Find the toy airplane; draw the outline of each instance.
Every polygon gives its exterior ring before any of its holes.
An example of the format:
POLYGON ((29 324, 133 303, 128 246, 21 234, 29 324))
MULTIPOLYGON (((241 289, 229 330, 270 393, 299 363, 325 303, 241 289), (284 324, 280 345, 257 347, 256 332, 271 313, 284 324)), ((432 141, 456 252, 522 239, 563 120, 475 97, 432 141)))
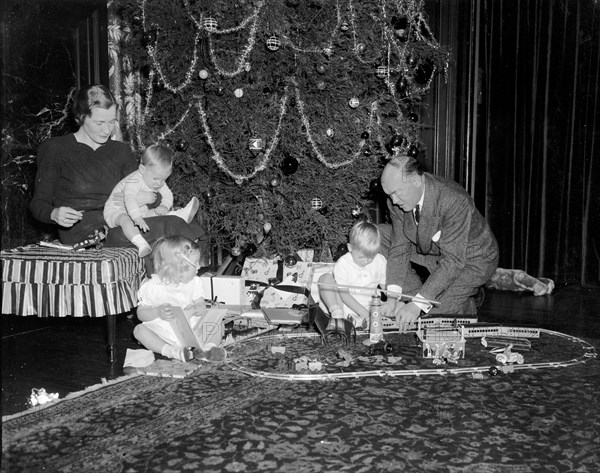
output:
POLYGON ((413 300, 411 301, 426 303, 439 306, 440 304, 438 301, 430 300, 421 297, 411 296, 401 293, 393 291, 384 290, 379 288, 367 288, 358 286, 337 284, 332 283, 317 282, 314 283, 320 286, 352 289, 365 292, 376 294, 377 292, 384 293, 387 295, 398 299, 403 298, 407 298, 413 300))

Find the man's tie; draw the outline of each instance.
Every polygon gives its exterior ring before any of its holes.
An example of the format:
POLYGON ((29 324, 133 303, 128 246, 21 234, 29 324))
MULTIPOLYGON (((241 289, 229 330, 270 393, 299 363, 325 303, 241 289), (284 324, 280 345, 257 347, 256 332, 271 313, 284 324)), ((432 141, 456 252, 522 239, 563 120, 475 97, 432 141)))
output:
POLYGON ((414 217, 416 224, 418 224, 420 219, 420 206, 421 205, 417 204, 414 209, 414 217))

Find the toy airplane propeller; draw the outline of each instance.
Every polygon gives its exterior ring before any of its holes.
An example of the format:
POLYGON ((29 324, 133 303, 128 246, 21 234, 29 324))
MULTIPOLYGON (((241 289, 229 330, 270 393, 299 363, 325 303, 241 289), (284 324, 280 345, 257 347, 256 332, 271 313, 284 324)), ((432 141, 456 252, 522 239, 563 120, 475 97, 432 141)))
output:
POLYGON ((417 302, 427 303, 433 305, 439 306, 440 302, 432 300, 425 299, 421 297, 407 295, 399 292, 391 291, 378 288, 367 288, 358 286, 329 283, 319 282, 314 283, 320 286, 342 288, 352 289, 370 293, 378 293, 376 292, 384 293, 391 297, 398 298, 407 298, 417 302))

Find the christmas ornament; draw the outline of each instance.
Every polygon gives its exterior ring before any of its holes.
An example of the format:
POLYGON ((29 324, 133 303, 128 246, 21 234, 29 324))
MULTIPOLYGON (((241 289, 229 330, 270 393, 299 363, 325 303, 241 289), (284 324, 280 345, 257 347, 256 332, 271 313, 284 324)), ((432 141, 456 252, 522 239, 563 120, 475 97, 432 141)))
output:
POLYGON ((241 249, 239 247, 235 247, 231 249, 231 255, 235 257, 240 256, 241 252, 241 249))
POLYGON ((163 90, 165 87, 164 81, 161 80, 163 79, 158 78, 157 77, 153 83, 153 89, 155 92, 159 92, 163 90))
POLYGON ((143 42, 145 46, 153 45, 156 41, 157 37, 157 32, 154 30, 147 30, 143 35, 143 42))
POLYGON ((267 222, 265 222, 263 226, 263 230, 265 234, 269 234, 271 232, 272 228, 272 227, 271 223, 267 222))
POLYGON ((203 194, 204 197, 207 202, 210 203, 214 197, 215 195, 215 190, 211 188, 211 189, 206 190, 203 194))
POLYGON ((413 112, 412 112, 408 114, 408 119, 413 122, 417 122, 419 118, 417 114, 413 112))
POLYGON ((376 70, 376 73, 377 77, 381 78, 385 78, 386 77, 388 72, 388 68, 385 66, 378 66, 376 70))
POLYGON ((372 180, 369 187, 372 194, 377 194, 381 192, 382 188, 381 189, 381 184, 379 179, 376 179, 372 180))
POLYGON ((277 36, 273 35, 267 39, 266 44, 267 48, 271 51, 275 51, 279 49, 281 45, 281 43, 277 36))
POLYGON ((402 76, 397 80, 396 85, 396 93, 402 96, 405 96, 407 90, 408 84, 407 80, 403 77, 402 76))
POLYGON ((181 139, 176 142, 175 146, 178 151, 182 152, 186 151, 189 145, 185 139, 181 139))
POLYGON ((297 160, 294 157, 288 156, 286 157, 285 157, 280 166, 282 171, 284 175, 288 176, 293 174, 297 171, 299 164, 297 160))
POLYGON ((348 23, 344 21, 345 22, 342 22, 340 26, 340 30, 344 32, 348 31, 349 27, 348 23))
POLYGON ((264 142, 262 138, 251 138, 249 141, 249 149, 252 151, 260 151, 264 149, 264 142))
POLYGON ((320 74, 324 74, 326 71, 326 70, 325 66, 321 65, 318 65, 316 69, 320 74))
POLYGON ((408 19, 405 17, 393 17, 391 22, 396 36, 401 42, 406 42, 408 39, 408 19))
POLYGON ((336 248, 335 254, 335 258, 336 260, 338 259, 349 251, 346 243, 340 243, 336 248))
POLYGON ((364 52, 365 48, 365 45, 362 43, 358 43, 356 46, 356 52, 358 53, 360 53, 364 52))
POLYGON ((363 150, 363 155, 366 157, 372 156, 370 155, 372 154, 370 149, 369 148, 365 148, 364 152, 363 150))
POLYGON ((209 74, 207 73, 209 72, 204 69, 203 69, 199 71, 199 75, 200 79, 204 79, 203 80, 207 79, 209 74))
POLYGON ((391 148, 400 147, 402 146, 404 140, 402 136, 398 135, 394 135, 390 140, 389 144, 391 148))
POLYGON ((327 57, 331 57, 333 54, 333 49, 329 47, 323 49, 323 54, 327 57))
POLYGON ((254 243, 250 243, 244 248, 244 252, 243 252, 245 256, 250 256, 257 252, 257 247, 254 243))
POLYGON ((251 70, 251 64, 248 62, 247 61, 244 65, 244 69, 247 73, 248 72, 251 70))
POLYGON ((270 185, 273 187, 278 187, 280 183, 278 179, 275 178, 270 181, 270 185))
POLYGON ((416 67, 413 72, 413 77, 414 81, 421 85, 425 85, 430 80, 435 69, 433 65, 430 61, 425 61, 416 67))
POLYGON ((311 208, 314 210, 319 210, 323 207, 323 203, 321 198, 317 197, 313 197, 315 198, 311 199, 311 208))
POLYGON ((215 95, 222 96, 224 94, 225 90, 223 87, 218 87, 215 92, 217 94, 215 95))
POLYGON ((317 84, 317 88, 320 90, 324 90, 326 86, 324 81, 319 81, 317 84))
POLYGON ((298 260, 296 256, 292 255, 289 255, 285 257, 284 262, 285 266, 290 268, 295 266, 297 264, 298 260))
POLYGON ((352 216, 354 217, 358 217, 362 212, 361 208, 357 205, 352 209, 352 216))
POLYGON ((417 158, 416 157, 419 155, 419 149, 417 146, 413 145, 411 145, 407 151, 408 156, 417 158))
POLYGON ((368 135, 370 134, 366 131, 361 134, 361 139, 366 140, 368 140, 370 135, 368 135))
POLYGON ((349 101, 349 106, 352 108, 356 108, 358 107, 360 103, 358 98, 356 97, 352 97, 349 101))
POLYGON ((240 98, 242 97, 244 93, 242 88, 236 88, 234 92, 235 97, 240 98))
POLYGON ((213 32, 217 31, 218 24, 216 20, 213 17, 209 17, 205 19, 203 24, 205 29, 209 32, 213 32))
POLYGON ((243 180, 241 179, 236 179, 235 182, 238 186, 241 186, 243 184, 243 180))
POLYGON ((335 131, 332 128, 328 128, 326 131, 327 136, 331 138, 335 135, 335 131))

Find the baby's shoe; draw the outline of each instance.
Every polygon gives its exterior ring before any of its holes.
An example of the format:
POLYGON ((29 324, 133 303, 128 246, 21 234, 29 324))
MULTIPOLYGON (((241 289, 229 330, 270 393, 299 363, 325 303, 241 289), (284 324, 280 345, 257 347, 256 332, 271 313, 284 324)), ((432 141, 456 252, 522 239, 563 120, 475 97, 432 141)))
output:
POLYGON ((343 309, 340 306, 336 305, 332 305, 329 309, 330 314, 331 318, 327 327, 326 326, 326 330, 335 330, 337 327, 336 323, 334 319, 341 319, 345 318, 343 309))
POLYGON ((175 359, 184 362, 188 362, 193 359, 194 356, 191 349, 188 347, 175 346, 173 345, 167 344, 162 348, 161 354, 166 357, 171 359, 175 359))
POLYGON ((356 314, 349 314, 348 318, 353 324, 356 329, 361 330, 366 330, 368 323, 367 319, 365 319, 361 317, 356 314))
POLYGON ((186 221, 187 224, 191 223, 197 212, 199 207, 199 202, 198 198, 194 196, 185 207, 176 211, 169 212, 169 215, 174 215, 179 217, 186 221))
POLYGON ((227 352, 224 348, 213 345, 209 345, 203 348, 194 348, 194 357, 197 359, 209 361, 224 361, 227 357, 227 352))

